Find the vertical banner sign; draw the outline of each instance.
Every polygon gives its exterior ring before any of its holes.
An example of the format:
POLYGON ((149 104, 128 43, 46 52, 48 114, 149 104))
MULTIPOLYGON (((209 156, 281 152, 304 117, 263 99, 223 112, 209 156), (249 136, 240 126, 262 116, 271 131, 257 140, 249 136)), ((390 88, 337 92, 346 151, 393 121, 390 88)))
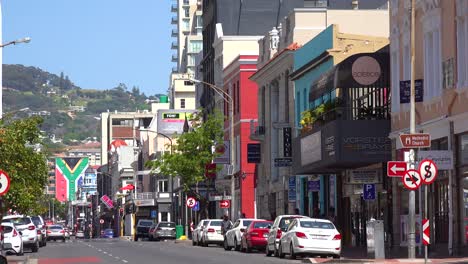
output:
POLYGON ((429 245, 430 243, 430 228, 429 221, 428 219, 424 219, 422 220, 423 230, 423 244, 425 245, 429 245))
POLYGON ((68 201, 72 201, 76 200, 76 194, 78 187, 82 185, 85 172, 88 167, 89 163, 88 157, 83 157, 79 158, 56 158, 55 166, 56 186, 56 199, 62 202, 68 201))
POLYGON ((288 185, 289 189, 288 190, 288 201, 291 202, 296 202, 296 177, 294 176, 290 176, 288 180, 288 185))
POLYGON ((290 127, 286 127, 284 128, 283 129, 283 157, 292 157, 292 140, 291 129, 290 127))

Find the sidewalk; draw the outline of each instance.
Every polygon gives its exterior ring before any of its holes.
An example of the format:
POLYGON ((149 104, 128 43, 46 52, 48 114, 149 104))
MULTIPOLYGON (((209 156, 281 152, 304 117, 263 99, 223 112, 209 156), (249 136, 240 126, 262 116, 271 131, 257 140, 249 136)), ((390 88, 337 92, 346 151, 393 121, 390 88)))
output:
MULTIPOLYGON (((367 248, 363 247, 343 247, 341 254, 341 259, 337 260, 329 258, 316 258, 304 259, 304 263, 380 263, 384 264, 389 263, 424 263, 424 255, 418 254, 416 255, 416 259, 410 260, 407 258, 408 254, 408 249, 405 247, 400 247, 386 248, 385 259, 373 259, 367 255, 367 248)), ((428 255, 428 263, 468 263, 468 250, 461 250, 462 254, 455 256, 449 256, 446 246, 442 245, 437 247, 432 247, 428 255)))
POLYGON ((29 257, 25 256, 7 256, 6 259, 7 257, 8 264, 26 264, 28 263, 29 257))

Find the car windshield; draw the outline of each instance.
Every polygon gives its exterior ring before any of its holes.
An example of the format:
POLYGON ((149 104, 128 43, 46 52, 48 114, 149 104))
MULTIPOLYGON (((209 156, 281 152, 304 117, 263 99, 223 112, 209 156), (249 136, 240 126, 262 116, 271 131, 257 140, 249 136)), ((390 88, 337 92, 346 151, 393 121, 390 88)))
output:
POLYGON ((2 222, 8 222, 12 223, 16 225, 26 225, 31 223, 31 219, 27 217, 19 217, 17 218, 11 218, 2 220, 2 222))
POLYGON ((141 226, 143 226, 148 227, 153 225, 153 222, 151 221, 142 221, 138 224, 141 226))
POLYGON ((281 219, 279 224, 279 228, 283 230, 286 230, 289 225, 292 221, 293 220, 298 217, 286 217, 281 219))
POLYGON ((272 223, 270 222, 255 222, 253 228, 257 228, 261 229, 268 228, 269 225, 270 227, 272 223))
POLYGON ((159 223, 159 225, 157 226, 162 227, 174 227, 175 229, 175 223, 159 223))
POLYGON ((5 233, 9 233, 13 231, 13 228, 10 226, 4 226, 2 225, 3 232, 5 233))
POLYGON ((244 228, 245 227, 249 226, 252 221, 250 220, 244 220, 243 223, 244 228))
POLYGON ((31 217, 31 218, 33 222, 36 226, 42 225, 41 219, 40 218, 36 216, 37 217, 31 217))
POLYGON ((304 228, 310 228, 327 229, 335 229, 335 228, 333 224, 328 222, 312 221, 300 221, 300 226, 304 228))
POLYGON ((222 225, 222 221, 211 221, 210 226, 221 226, 222 225))
POLYGON ((49 229, 60 230, 64 228, 62 226, 54 225, 55 226, 50 226, 49 229))

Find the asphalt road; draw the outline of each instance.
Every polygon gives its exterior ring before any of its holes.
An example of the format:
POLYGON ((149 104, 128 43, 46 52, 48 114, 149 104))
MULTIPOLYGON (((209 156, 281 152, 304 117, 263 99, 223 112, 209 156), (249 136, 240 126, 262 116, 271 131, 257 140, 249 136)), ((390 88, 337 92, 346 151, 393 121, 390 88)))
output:
POLYGON ((302 260, 297 260, 281 259, 273 257, 267 257, 262 253, 252 253, 248 254, 234 251, 226 251, 220 247, 215 246, 211 246, 207 248, 199 247, 195 247, 186 242, 176 243, 173 241, 163 241, 159 242, 143 241, 134 242, 115 239, 76 240, 72 240, 65 243, 59 242, 49 242, 45 248, 41 248, 38 253, 25 253, 29 259, 28 264, 85 264, 92 263, 113 264, 124 263, 135 264, 230 264, 290 263, 302 263, 302 260))

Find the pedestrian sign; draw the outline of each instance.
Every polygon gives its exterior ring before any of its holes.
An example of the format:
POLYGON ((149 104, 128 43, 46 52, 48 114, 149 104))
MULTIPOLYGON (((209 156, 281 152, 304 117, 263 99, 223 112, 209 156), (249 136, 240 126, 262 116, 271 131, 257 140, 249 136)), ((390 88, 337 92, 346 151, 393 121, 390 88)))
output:
POLYGON ((363 187, 363 199, 366 200, 375 200, 376 198, 376 185, 374 184, 364 184, 363 187))

